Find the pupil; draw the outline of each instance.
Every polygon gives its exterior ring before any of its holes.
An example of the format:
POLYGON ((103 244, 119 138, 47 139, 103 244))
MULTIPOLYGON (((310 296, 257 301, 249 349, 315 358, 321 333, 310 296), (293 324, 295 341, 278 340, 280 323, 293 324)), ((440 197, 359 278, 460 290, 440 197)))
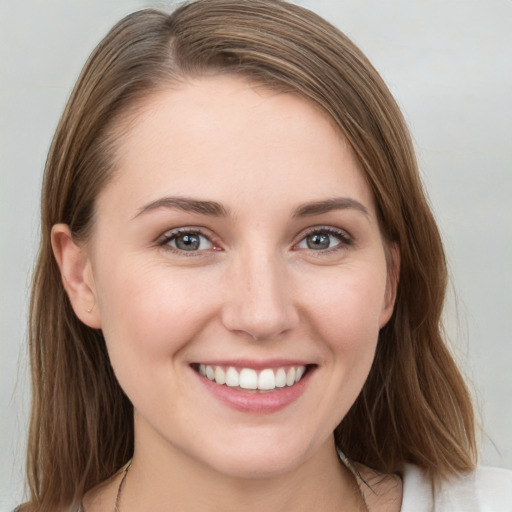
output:
POLYGON ((308 237, 307 242, 308 248, 313 249, 325 249, 329 248, 330 243, 329 239, 329 235, 324 233, 316 233, 308 237))
POLYGON ((176 237, 176 246, 180 249, 188 251, 195 250, 199 248, 200 242, 199 236, 192 234, 186 234, 176 237))

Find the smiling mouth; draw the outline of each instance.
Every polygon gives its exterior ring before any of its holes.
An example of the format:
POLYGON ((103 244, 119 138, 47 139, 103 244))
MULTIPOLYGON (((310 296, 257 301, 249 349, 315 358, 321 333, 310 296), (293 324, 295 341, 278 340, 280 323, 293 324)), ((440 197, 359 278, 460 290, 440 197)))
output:
POLYGON ((294 386, 308 373, 313 365, 301 365, 273 368, 266 368, 258 371, 251 368, 236 368, 232 366, 227 366, 207 365, 198 363, 191 365, 193 369, 202 376, 219 385, 246 391, 271 391, 294 386))

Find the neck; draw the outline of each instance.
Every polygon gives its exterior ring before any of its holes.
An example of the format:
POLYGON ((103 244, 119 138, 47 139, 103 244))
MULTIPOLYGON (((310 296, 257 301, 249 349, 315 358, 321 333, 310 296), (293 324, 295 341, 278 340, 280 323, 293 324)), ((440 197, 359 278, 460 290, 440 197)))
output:
POLYGON ((339 461, 332 438, 327 440, 311 457, 285 472, 266 476, 242 477, 221 473, 162 441, 149 442, 145 436, 143 446, 136 437, 135 450, 132 465, 126 479, 120 502, 120 512, 137 512, 145 510, 159 510, 163 511, 184 510, 191 512, 231 512, 242 510, 249 512, 268 510, 276 512, 293 510, 299 512, 315 510, 324 512, 355 511, 360 510, 360 494, 352 475, 339 461))

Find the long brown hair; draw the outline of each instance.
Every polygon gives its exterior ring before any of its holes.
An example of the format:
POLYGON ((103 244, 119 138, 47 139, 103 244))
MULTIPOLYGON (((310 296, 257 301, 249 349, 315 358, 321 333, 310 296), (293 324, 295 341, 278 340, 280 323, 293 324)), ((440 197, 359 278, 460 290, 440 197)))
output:
POLYGON ((406 461, 417 464, 435 478, 474 468, 475 446, 473 409, 467 389, 443 339, 440 321, 447 279, 445 258, 438 230, 424 195, 408 130, 395 102, 381 78, 359 49, 340 31, 310 11, 279 0, 200 0, 183 5, 171 14, 148 9, 127 16, 114 27, 90 56, 72 93, 54 137, 45 169, 42 197, 42 240, 34 278, 30 312, 30 345, 33 385, 33 398, 27 467, 31 498, 20 511, 56 512, 73 509, 86 491, 114 473, 133 453, 132 407, 113 375, 102 333, 83 325, 74 314, 62 285, 49 240, 52 225, 66 222, 77 239, 86 240, 94 220, 95 198, 116 170, 116 145, 122 137, 123 120, 151 93, 191 76, 213 73, 238 74, 267 87, 302 95, 328 112, 352 147, 374 195, 384 238, 400 248, 401 263, 395 312, 387 325, 381 330, 373 367, 359 397, 335 432, 336 441, 348 457, 384 472, 398 471, 406 461))

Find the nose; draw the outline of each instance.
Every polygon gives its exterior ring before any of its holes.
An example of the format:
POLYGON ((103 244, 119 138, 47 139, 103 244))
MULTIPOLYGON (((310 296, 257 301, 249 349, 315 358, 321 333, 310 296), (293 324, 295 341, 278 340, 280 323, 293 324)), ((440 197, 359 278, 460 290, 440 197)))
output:
POLYGON ((224 304, 222 312, 222 322, 229 331, 248 335, 255 340, 271 339, 295 328, 299 321, 299 315, 293 300, 290 280, 284 264, 277 256, 253 254, 245 257, 240 257, 239 261, 230 270, 230 274, 227 286, 227 299, 224 304))

